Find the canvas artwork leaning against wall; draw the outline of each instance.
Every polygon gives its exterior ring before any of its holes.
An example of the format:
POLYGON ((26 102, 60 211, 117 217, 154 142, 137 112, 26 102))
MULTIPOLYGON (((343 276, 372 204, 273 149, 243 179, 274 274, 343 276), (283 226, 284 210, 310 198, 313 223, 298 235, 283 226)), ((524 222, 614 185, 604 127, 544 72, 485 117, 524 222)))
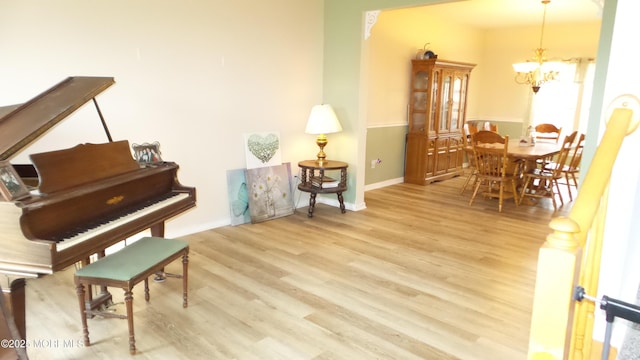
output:
POLYGON ((230 222, 233 226, 251 222, 251 218, 249 210, 249 196, 245 173, 246 169, 227 170, 228 194, 231 220, 230 222))
POLYGON ((227 182, 231 225, 238 225, 250 222, 255 223, 293 214, 295 207, 293 201, 292 181, 290 163, 281 163, 280 156, 280 141, 278 132, 244 134, 244 143, 246 156, 247 168, 243 169, 227 170, 227 182))
POLYGON ((281 165, 248 169, 246 171, 246 182, 248 194, 249 210, 252 224, 276 218, 293 214, 294 210, 293 198, 291 188, 291 177, 290 164, 286 163, 281 165))

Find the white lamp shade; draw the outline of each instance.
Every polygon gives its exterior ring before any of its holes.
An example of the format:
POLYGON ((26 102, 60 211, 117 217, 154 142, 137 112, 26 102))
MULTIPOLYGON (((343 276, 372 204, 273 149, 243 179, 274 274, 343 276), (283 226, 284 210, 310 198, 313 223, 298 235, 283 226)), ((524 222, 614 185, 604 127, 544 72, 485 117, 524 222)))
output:
POLYGON ((518 63, 512 64, 514 71, 518 72, 519 73, 526 73, 533 72, 540 67, 539 63, 533 62, 521 62, 523 63, 518 63))
POLYGON ((541 71, 546 72, 554 71, 555 72, 559 72, 564 66, 565 65, 561 62, 557 61, 551 61, 547 62, 544 62, 541 66, 541 71))
POLYGON ((341 125, 332 107, 328 104, 322 104, 313 106, 307 123, 305 132, 311 134, 322 134, 333 133, 342 131, 341 125))

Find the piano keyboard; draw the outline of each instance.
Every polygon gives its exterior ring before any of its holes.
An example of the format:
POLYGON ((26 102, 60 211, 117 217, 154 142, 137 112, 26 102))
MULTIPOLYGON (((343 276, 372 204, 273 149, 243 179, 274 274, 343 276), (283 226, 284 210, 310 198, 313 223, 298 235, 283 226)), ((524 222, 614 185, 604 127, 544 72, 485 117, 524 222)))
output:
POLYGON ((104 233, 152 213, 165 207, 178 202, 188 197, 189 193, 173 193, 172 196, 151 204, 129 213, 94 227, 88 227, 81 232, 58 240, 56 245, 57 251, 62 251, 104 233))

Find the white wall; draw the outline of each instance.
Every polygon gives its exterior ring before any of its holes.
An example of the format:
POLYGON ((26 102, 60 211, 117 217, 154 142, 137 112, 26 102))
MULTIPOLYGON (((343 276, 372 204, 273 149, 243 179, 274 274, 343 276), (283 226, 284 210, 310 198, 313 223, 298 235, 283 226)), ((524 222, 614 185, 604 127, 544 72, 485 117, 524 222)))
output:
MULTIPOLYGON (((280 132, 283 162, 291 162, 294 174, 304 154, 315 155, 314 136, 303 133, 310 108, 322 100, 322 84, 323 0, 238 0, 234 1, 210 0, 163 1, 153 0, 99 0, 90 2, 70 0, 0 0, 0 106, 23 102, 69 76, 114 76, 117 83, 97 98, 115 140, 126 139, 133 143, 160 141, 164 160, 175 161, 180 165, 179 178, 183 185, 197 187, 198 205, 196 209, 173 220, 167 226, 167 236, 186 234, 230 223, 225 171, 245 167, 243 133, 274 131, 280 132)), ((106 142, 96 111, 90 103, 13 160, 13 164, 28 161, 28 154, 70 147, 82 142, 106 142)))

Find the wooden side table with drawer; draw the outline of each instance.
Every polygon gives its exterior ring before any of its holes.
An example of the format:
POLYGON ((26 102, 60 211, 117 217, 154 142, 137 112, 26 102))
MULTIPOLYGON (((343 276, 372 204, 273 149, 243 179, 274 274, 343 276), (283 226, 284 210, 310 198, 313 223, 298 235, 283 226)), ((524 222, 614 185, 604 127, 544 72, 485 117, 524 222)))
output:
POLYGON ((348 164, 342 161, 326 160, 320 162, 316 160, 306 160, 298 162, 298 165, 301 171, 300 183, 297 188, 301 191, 310 193, 308 216, 312 218, 317 194, 330 193, 336 193, 342 214, 346 212, 342 193, 347 190, 347 170, 348 164), (325 174, 326 171, 330 171, 340 172, 339 178, 332 178, 325 174))

